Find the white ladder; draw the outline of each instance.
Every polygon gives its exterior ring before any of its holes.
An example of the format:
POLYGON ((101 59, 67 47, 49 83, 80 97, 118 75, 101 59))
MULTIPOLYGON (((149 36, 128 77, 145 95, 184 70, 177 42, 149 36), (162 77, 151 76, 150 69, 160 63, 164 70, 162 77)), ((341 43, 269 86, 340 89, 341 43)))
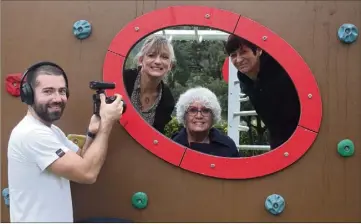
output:
POLYGON ((249 111, 240 111, 241 107, 241 103, 249 100, 249 98, 244 96, 246 94, 241 93, 241 89, 239 83, 237 75, 237 70, 233 64, 231 63, 231 59, 229 57, 229 61, 228 90, 228 122, 227 133, 230 138, 235 142, 239 150, 253 150, 270 151, 270 145, 240 145, 240 131, 245 132, 249 131, 249 127, 240 124, 241 117, 246 116, 250 116, 257 115, 256 111, 253 110, 249 111))

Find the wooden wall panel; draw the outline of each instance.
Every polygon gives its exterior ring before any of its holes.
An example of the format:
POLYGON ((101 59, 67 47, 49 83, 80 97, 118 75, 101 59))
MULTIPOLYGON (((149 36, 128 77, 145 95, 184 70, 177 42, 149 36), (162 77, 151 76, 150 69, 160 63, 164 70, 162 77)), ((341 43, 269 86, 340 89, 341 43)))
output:
MULTIPOLYGON (((361 91, 359 87, 361 83, 361 41, 348 46, 343 45, 338 41, 336 33, 341 23, 352 22, 361 29, 361 1, 207 1, 26 1, 2 1, 1 58, 2 88, 6 74, 24 71, 27 66, 39 60, 52 60, 63 66, 69 77, 71 95, 64 116, 57 124, 67 133, 84 133, 92 112, 91 93, 87 84, 92 80, 102 80, 102 67, 107 47, 120 29, 134 18, 155 9, 173 5, 205 5, 230 10, 255 20, 270 28, 283 38, 295 48, 309 65, 315 76, 320 88, 323 102, 323 118, 319 135, 315 143, 309 151, 300 161, 283 171, 263 178, 241 181, 228 181, 203 177, 170 165, 146 151, 119 126, 115 127, 110 142, 110 148, 107 159, 97 182, 93 185, 72 184, 75 218, 80 219, 95 216, 105 216, 129 219, 134 221, 169 222, 361 222, 361 171, 360 167, 361 155, 358 151, 358 147, 361 143, 361 91), (264 208, 264 200, 271 193, 281 194, 286 199, 286 209, 281 216, 275 217, 267 213, 264 208), (89 20, 93 26, 93 33, 91 37, 81 42, 72 36, 72 24, 79 19, 89 20), (339 156, 336 151, 337 143, 344 138, 353 139, 357 150, 353 157, 345 159, 339 156), (135 210, 130 203, 133 192, 145 191, 149 197, 149 206, 143 211, 135 210)), ((7 142, 11 130, 26 112, 26 106, 1 88, 1 188, 7 187, 7 142)), ((1 201, 1 222, 9 221, 8 210, 1 201)))

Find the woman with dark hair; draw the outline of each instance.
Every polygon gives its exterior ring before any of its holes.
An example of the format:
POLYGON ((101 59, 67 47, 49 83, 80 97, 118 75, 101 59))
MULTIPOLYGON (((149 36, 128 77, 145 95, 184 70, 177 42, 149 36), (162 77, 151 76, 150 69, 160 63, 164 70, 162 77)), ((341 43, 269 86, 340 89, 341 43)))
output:
POLYGON ((270 135, 270 143, 271 149, 275 149, 287 141, 292 135, 297 127, 300 115, 300 104, 298 94, 294 85, 290 77, 281 65, 272 57, 266 52, 254 44, 240 37, 234 35, 230 35, 226 43, 226 51, 229 56, 232 63, 238 70, 237 74, 242 92, 248 96, 257 113, 269 131, 270 135))

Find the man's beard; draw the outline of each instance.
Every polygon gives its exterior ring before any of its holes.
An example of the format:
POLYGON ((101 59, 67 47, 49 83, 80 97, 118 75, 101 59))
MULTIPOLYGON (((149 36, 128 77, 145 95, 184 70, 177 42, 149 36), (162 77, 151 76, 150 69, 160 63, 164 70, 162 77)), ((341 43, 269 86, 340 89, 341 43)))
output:
POLYGON ((60 117, 61 117, 65 107, 65 104, 62 102, 58 103, 48 104, 50 103, 44 104, 35 104, 34 103, 33 108, 35 112, 40 118, 46 122, 52 123, 53 122, 60 119, 60 117), (48 109, 52 106, 56 106, 60 107, 60 111, 49 112, 48 109))

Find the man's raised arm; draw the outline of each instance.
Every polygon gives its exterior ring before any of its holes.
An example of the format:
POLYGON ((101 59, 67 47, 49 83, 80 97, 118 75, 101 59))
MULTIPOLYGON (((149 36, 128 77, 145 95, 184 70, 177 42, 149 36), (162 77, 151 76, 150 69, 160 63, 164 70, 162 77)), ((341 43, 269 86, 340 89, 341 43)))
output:
POLYGON ((103 164, 107 154, 109 136, 113 126, 120 117, 121 117, 123 106, 120 95, 118 95, 115 101, 111 104, 105 104, 105 97, 102 93, 100 96, 101 100, 100 113, 100 124, 98 132, 95 138, 87 149, 82 157, 70 150, 66 150, 67 152, 61 155, 61 156, 48 166, 48 170, 71 181, 90 184, 95 182, 103 164))

